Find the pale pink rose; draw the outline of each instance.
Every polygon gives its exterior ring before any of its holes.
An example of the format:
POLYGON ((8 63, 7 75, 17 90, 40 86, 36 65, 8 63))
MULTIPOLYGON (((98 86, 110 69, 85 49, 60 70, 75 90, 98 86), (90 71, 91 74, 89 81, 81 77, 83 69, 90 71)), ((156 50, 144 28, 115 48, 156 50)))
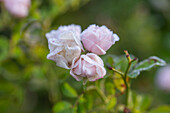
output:
POLYGON ((100 27, 96 25, 91 25, 86 29, 84 30, 81 36, 81 39, 85 48, 90 52, 92 52, 98 55, 102 55, 105 54, 108 49, 114 44, 115 44, 116 41, 119 41, 119 37, 111 31, 105 26, 102 26, 100 27))
POLYGON ((167 66, 160 69, 158 71, 156 78, 156 83, 158 87, 159 88, 163 90, 170 91, 170 65, 167 65, 167 66))
POLYGON ((80 26, 76 25, 70 25, 68 26, 62 26, 57 29, 59 30, 53 30, 49 33, 46 34, 46 36, 48 40, 48 46, 50 50, 50 52, 47 56, 47 60, 48 59, 55 61, 57 66, 62 67, 67 69, 71 69, 70 68, 72 64, 72 61, 78 59, 81 53, 81 50, 83 50, 83 48, 80 41, 80 34, 81 30, 80 26))
POLYGON ((88 80, 89 81, 95 81, 99 79, 104 77, 106 73, 102 59, 100 57, 93 53, 88 53, 85 55, 81 55, 80 59, 76 61, 76 60, 73 61, 70 73, 77 81, 81 81, 84 78, 88 80))
POLYGON ((7 10, 13 15, 19 18, 22 18, 27 16, 29 12, 29 8, 31 3, 31 0, 4 0, 4 3, 7 10))
POLYGON ((66 25, 62 26, 59 27, 58 30, 59 33, 66 31, 70 31, 74 32, 74 33, 79 40, 80 40, 81 28, 81 26, 72 24, 67 26, 66 25))

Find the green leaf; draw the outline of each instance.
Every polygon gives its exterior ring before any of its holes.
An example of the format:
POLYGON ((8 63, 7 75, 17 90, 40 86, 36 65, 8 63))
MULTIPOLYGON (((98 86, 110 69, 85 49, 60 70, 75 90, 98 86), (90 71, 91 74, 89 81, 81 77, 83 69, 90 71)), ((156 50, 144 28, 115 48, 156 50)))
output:
POLYGON ((129 107, 132 111, 136 113, 137 112, 142 112, 142 113, 146 111, 150 106, 151 104, 151 100, 152 100, 150 96, 144 95, 137 95, 135 92, 131 91, 130 93, 130 97, 128 101, 129 103, 129 107))
POLYGON ((114 108, 117 102, 116 98, 114 97, 110 99, 107 105, 107 109, 110 110, 114 108))
POLYGON ((89 111, 90 110, 93 108, 94 102, 94 98, 92 94, 88 94, 87 96, 86 94, 86 105, 89 111))
POLYGON ((77 97, 77 91, 76 93, 75 89, 72 88, 68 83, 64 83, 62 87, 62 91, 64 95, 68 97, 73 98, 77 97))
POLYGON ((84 103, 86 101, 84 97, 84 95, 81 95, 78 100, 79 103, 84 103))
POLYGON ((151 104, 151 99, 152 101, 151 97, 147 96, 138 96, 139 106, 140 111, 144 111, 148 109, 149 108, 151 104))
POLYGON ((106 88, 105 86, 107 94, 110 95, 114 95, 116 93, 115 89, 115 85, 113 83, 109 82, 106 83, 106 88))
MULTIPOLYGON (((120 76, 117 72, 116 74, 115 72, 113 81, 116 88, 117 89, 121 92, 124 92, 125 90, 124 82, 121 76, 121 74, 120 76)), ((110 89, 113 90, 115 89, 110 89)))
POLYGON ((166 105, 162 106, 160 106, 151 110, 149 113, 170 113, 170 106, 166 105))
POLYGON ((9 46, 8 48, 9 44, 9 43, 6 37, 2 36, 0 36, 0 61, 1 61, 7 58, 8 52, 9 46))
MULTIPOLYGON (((113 55, 106 55, 108 56, 104 56, 103 59, 103 60, 106 66, 108 64, 118 70, 122 70, 120 71, 125 72, 128 65, 128 61, 125 55, 119 56, 120 57, 113 55)), ((131 69, 130 70, 137 64, 138 60, 134 61, 131 65, 131 69)), ((130 55, 130 56, 132 59, 136 57, 134 55, 130 55)))
POLYGON ((71 104, 65 101, 60 101, 62 102, 59 102, 53 106, 53 112, 56 113, 67 113, 65 112, 70 113, 72 112, 66 112, 70 110, 68 109, 71 109, 71 104))
POLYGON ((129 74, 127 75, 131 78, 134 78, 138 76, 139 75, 141 71, 145 71, 149 70, 154 67, 157 66, 162 66, 166 65, 166 62, 163 60, 155 56, 152 56, 147 59, 143 61, 142 61, 136 65, 133 71, 129 74))

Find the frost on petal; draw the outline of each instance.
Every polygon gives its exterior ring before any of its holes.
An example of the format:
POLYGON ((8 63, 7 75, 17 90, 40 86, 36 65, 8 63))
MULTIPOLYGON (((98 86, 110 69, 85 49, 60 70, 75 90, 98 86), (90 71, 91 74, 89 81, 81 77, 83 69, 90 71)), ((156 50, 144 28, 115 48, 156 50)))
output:
POLYGON ((83 49, 82 45, 79 39, 77 39, 74 33, 70 31, 68 31, 61 33, 59 36, 59 40, 62 40, 64 44, 69 45, 67 46, 72 46, 79 45, 77 46, 81 47, 82 51, 83 49))
POLYGON ((72 70, 70 71, 70 75, 71 75, 78 81, 80 81, 84 78, 80 76, 74 74, 72 70))
POLYGON ((71 64, 74 58, 76 58, 76 59, 80 56, 81 52, 81 48, 78 46, 68 47, 68 46, 64 49, 66 49, 65 57, 70 64, 71 64))
POLYGON ((56 58, 56 65, 63 68, 67 69, 71 69, 68 67, 68 63, 66 59, 62 56, 61 55, 57 55, 56 58))
POLYGON ((117 34, 113 34, 113 43, 116 43, 114 42, 119 41, 120 38, 119 37, 117 34))
POLYGON ((49 48, 51 53, 53 51, 56 49, 61 49, 62 43, 61 45, 60 41, 54 38, 50 39, 49 38, 48 45, 49 48))
POLYGON ((49 59, 55 61, 57 66, 64 68, 69 69, 67 60, 61 55, 57 53, 59 53, 62 52, 58 49, 56 49, 56 50, 52 52, 47 55, 47 59, 49 59))
POLYGON ((80 40, 81 28, 81 26, 72 24, 67 26, 66 25, 62 26, 61 25, 58 29, 58 31, 63 32, 68 31, 73 32, 78 40, 80 40))
POLYGON ((78 81, 81 79, 76 78, 78 77, 82 79, 84 78, 90 81, 94 81, 96 80, 104 77, 106 73, 102 59, 95 54, 93 53, 89 53, 85 55, 81 55, 81 56, 77 61, 75 60, 72 65, 70 74, 77 80, 78 79, 78 81))
POLYGON ((53 30, 50 32, 46 34, 50 51, 50 53, 47 58, 56 62, 57 66, 59 66, 68 69, 71 67, 72 63, 73 60, 79 58, 81 53, 81 50, 83 50, 83 48, 79 39, 81 38, 79 37, 78 39, 77 36, 78 32, 82 30, 79 27, 72 25, 68 26, 61 26, 57 29, 59 30, 53 30), (76 29, 78 30, 79 28, 79 31, 76 31, 76 29))
POLYGON ((91 51, 94 51, 92 52, 98 55, 103 55, 107 53, 99 46, 95 44, 92 49, 91 51))
POLYGON ((96 54, 92 53, 87 53, 88 57, 89 57, 94 61, 100 64, 100 65, 104 66, 103 60, 98 56, 96 54))
POLYGON ((51 52, 47 55, 47 59, 49 59, 55 61, 56 61, 56 57, 58 53, 62 51, 62 48, 58 48, 56 49, 52 52, 51 52))
POLYGON ((70 72, 70 73, 77 81, 81 81, 83 78, 84 77, 80 76, 82 71, 81 70, 82 66, 81 68, 82 64, 81 66, 81 60, 78 60, 76 63, 76 59, 74 59, 72 65, 70 72))

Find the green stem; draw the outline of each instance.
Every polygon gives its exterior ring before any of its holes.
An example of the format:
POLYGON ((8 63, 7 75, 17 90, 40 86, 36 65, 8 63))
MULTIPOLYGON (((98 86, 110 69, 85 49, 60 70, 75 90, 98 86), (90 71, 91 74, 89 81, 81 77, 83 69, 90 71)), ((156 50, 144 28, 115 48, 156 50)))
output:
POLYGON ((132 62, 136 60, 137 59, 131 60, 131 59, 129 54, 127 50, 124 50, 124 51, 126 55, 126 57, 128 61, 128 65, 124 75, 124 82, 126 87, 126 91, 125 95, 126 93, 125 98, 125 107, 129 106, 128 105, 129 91, 129 86, 127 80, 127 75, 130 69, 132 62))
POLYGON ((124 75, 124 73, 120 72, 122 71, 117 70, 114 68, 112 68, 113 71, 119 74, 123 77, 124 75))
POLYGON ((125 106, 128 106, 128 102, 129 92, 129 88, 127 80, 127 75, 129 71, 131 64, 131 62, 129 62, 128 66, 124 75, 124 82, 126 87, 126 91, 125 95, 126 93, 125 100, 125 106))
POLYGON ((83 92, 83 93, 79 95, 74 104, 72 107, 74 108, 79 102, 79 99, 83 96, 85 92, 83 92))

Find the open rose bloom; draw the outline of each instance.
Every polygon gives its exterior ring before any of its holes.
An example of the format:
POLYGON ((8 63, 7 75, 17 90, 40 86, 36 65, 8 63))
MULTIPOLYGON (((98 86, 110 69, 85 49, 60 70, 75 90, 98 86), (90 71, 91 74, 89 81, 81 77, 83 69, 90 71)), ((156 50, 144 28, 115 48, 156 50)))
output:
POLYGON ((119 40, 119 37, 111 31, 105 26, 101 26, 101 27, 95 25, 91 25, 85 30, 81 33, 81 29, 80 26, 76 25, 70 25, 66 26, 60 26, 57 30, 53 30, 50 32, 46 34, 46 36, 48 40, 48 44, 50 51, 50 52, 47 56, 47 58, 56 62, 56 65, 67 69, 71 69, 70 73, 77 81, 86 80, 91 81, 95 81, 99 79, 104 77, 106 74, 106 69, 105 71, 103 60, 97 55, 102 55, 106 53, 106 52, 115 42, 119 40), (84 50, 81 41, 82 41, 84 46, 87 51, 92 52, 85 54, 81 54, 82 50, 84 50))
POLYGON ((92 52, 98 55, 102 55, 107 53, 105 52, 114 44, 115 44, 116 41, 119 41, 119 37, 111 31, 105 26, 102 26, 100 27, 96 25, 91 25, 85 30, 84 30, 81 36, 84 47, 90 52, 92 52))
POLYGON ((31 3, 31 0, 3 0, 6 8, 10 13, 16 17, 21 18, 26 17, 27 16, 29 12, 29 8, 31 3))
POLYGON ((74 60, 73 65, 72 63, 72 68, 70 72, 71 75, 78 81, 83 80, 81 79, 86 78, 90 81, 95 81, 101 78, 103 78, 106 73, 102 59, 100 57, 93 53, 89 53, 85 55, 81 55, 80 59, 77 61, 74 60))
POLYGON ((81 30, 80 26, 72 25, 70 26, 62 26, 57 30, 53 30, 49 33, 46 34, 47 40, 48 38, 48 43, 50 51, 51 52, 47 55, 47 59, 49 59, 55 61, 57 66, 62 67, 67 69, 71 69, 70 68, 74 59, 78 59, 81 53, 81 51, 83 48, 80 41, 80 34, 81 30))

